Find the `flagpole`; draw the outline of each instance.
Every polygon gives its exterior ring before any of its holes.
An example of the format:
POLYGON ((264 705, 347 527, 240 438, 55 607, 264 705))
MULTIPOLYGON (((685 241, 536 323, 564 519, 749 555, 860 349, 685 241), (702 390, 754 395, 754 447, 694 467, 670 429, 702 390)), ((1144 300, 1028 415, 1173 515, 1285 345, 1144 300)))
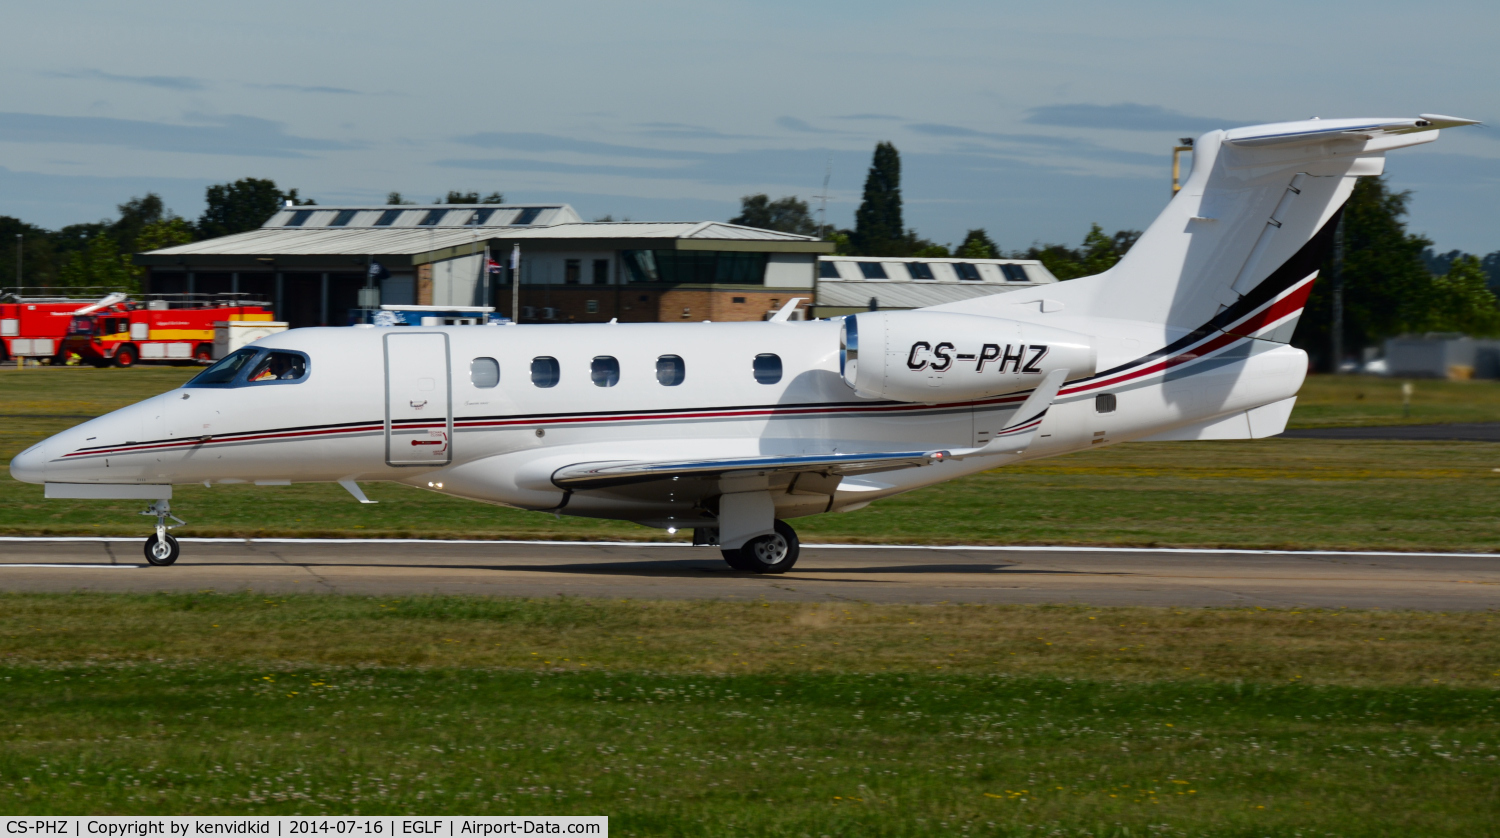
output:
POLYGON ((514 243, 510 261, 510 268, 512 288, 512 324, 519 324, 520 320, 519 294, 520 286, 520 265, 521 251, 519 243, 514 243))

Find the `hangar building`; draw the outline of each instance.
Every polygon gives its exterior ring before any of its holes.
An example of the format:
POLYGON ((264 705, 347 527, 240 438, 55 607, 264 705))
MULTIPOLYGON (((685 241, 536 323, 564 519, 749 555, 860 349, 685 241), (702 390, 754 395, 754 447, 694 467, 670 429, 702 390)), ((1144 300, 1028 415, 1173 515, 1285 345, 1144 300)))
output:
POLYGON ((137 254, 134 262, 147 268, 147 293, 245 293, 272 303, 277 317, 293 326, 348 325, 378 305, 490 306, 511 317, 510 252, 519 243, 521 322, 620 322, 760 320, 793 297, 812 299, 819 254, 832 253, 833 245, 810 237, 715 222, 585 222, 567 204, 441 205, 415 206, 287 206, 253 231, 137 254), (483 271, 486 248, 500 269, 483 271))
POLYGON ((822 256, 820 260, 816 297, 811 318, 825 318, 878 309, 913 309, 1048 285, 1060 281, 1038 261, 1006 259, 920 258, 822 256))

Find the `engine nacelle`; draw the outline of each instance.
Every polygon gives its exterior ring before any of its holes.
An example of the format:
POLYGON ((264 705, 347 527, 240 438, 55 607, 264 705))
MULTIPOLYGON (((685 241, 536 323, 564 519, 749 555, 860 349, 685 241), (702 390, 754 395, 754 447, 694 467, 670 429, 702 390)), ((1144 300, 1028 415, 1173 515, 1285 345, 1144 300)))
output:
POLYGON ((977 399, 1031 389, 1052 370, 1069 369, 1068 381, 1094 375, 1097 355, 1092 336, 1033 324, 985 316, 919 311, 865 312, 845 317, 841 331, 840 369, 845 381, 860 394, 899 401, 929 403, 977 399))

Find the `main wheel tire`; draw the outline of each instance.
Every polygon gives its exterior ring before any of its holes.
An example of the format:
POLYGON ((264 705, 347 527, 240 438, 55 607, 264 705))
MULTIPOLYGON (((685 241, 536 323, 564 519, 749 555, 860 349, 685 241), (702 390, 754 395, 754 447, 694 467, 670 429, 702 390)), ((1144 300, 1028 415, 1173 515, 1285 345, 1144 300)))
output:
POLYGON ((743 548, 736 549, 725 549, 721 550, 721 554, 728 565, 734 570, 747 571, 753 571, 754 567, 746 563, 742 557, 741 552, 743 548))
POLYGON ((126 345, 119 348, 114 357, 113 361, 116 367, 125 368, 134 366, 139 359, 138 351, 133 345, 126 345))
POLYGON ((788 572, 796 563, 800 550, 800 542, 794 530, 783 521, 774 521, 774 533, 755 537, 736 550, 723 550, 727 562, 736 569, 766 574, 776 574, 788 572))
POLYGON ((180 554, 180 547, 178 542, 174 537, 167 535, 164 542, 159 541, 157 536, 153 534, 146 540, 144 550, 145 557, 151 566, 168 566, 174 564, 180 554))

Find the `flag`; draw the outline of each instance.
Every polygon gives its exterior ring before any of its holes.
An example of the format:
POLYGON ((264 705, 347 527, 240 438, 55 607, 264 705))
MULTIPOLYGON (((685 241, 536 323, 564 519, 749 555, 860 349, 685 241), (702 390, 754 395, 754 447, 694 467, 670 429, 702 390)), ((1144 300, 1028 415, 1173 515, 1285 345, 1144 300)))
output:
POLYGON ((514 244, 510 260, 510 267, 512 271, 518 270, 521 256, 520 244, 514 244))
POLYGON ((493 259, 487 259, 487 269, 489 274, 496 275, 501 273, 504 267, 498 262, 493 259))

